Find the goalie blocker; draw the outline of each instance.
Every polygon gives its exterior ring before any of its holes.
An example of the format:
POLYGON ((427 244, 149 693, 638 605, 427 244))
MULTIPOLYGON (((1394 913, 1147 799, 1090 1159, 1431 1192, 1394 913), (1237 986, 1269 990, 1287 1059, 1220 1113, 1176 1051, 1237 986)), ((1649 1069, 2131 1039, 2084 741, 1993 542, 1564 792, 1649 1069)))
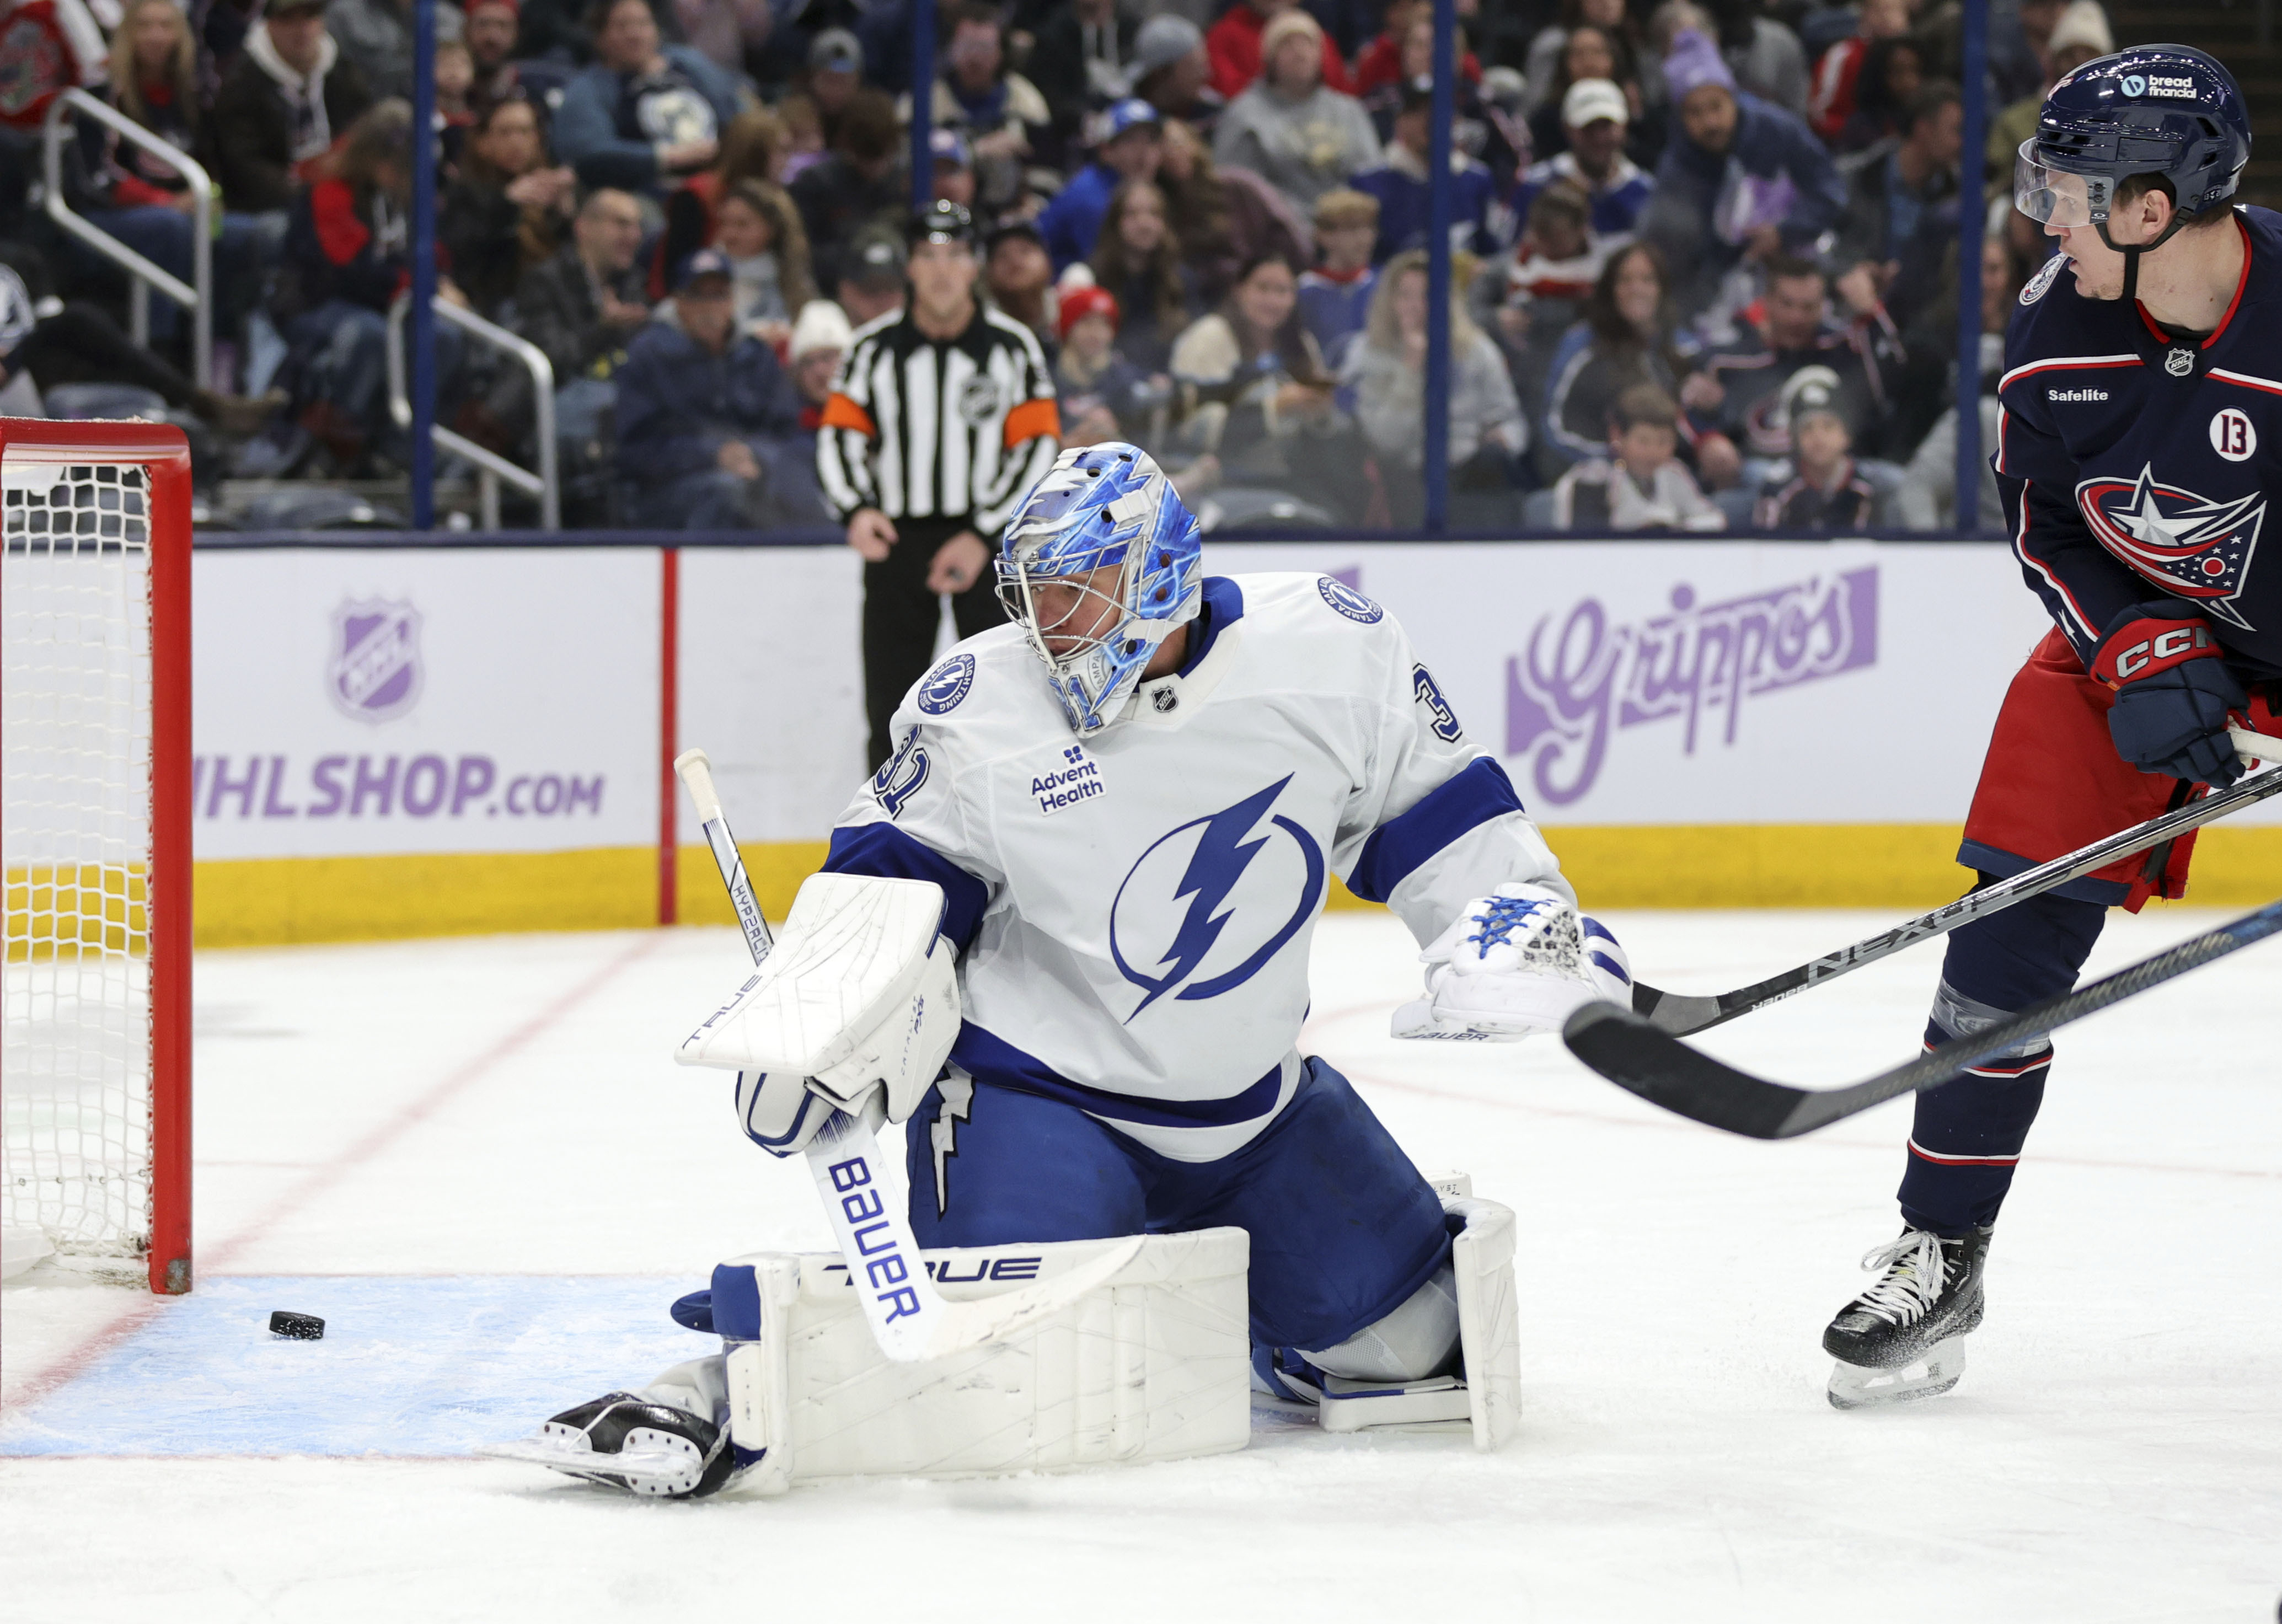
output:
MULTIPOLYGON (((1239 1449, 1247 1442, 1254 1364, 1246 1325, 1248 1239, 1241 1229, 1224 1228, 1145 1238, 1133 1258, 1073 1305, 1002 1341, 918 1364, 889 1361, 870 1335, 843 1262, 834 1254, 756 1253, 717 1266, 711 1287, 675 1305, 679 1322, 723 1338, 724 1354, 675 1367, 639 1394, 618 1394, 563 1413, 528 1439, 480 1451, 655 1496, 691 1498, 730 1485, 768 1495, 811 1480, 864 1475, 966 1476, 1181 1458, 1239 1449)), ((1320 1401, 1326 1430, 1427 1423, 1465 1423, 1478 1449, 1501 1448, 1519 1425, 1518 1339, 1511 1210, 1472 1197, 1463 1176, 1436 1181, 1453 1237, 1452 1266, 1460 1317, 1461 1370, 1420 1382, 1370 1384, 1330 1379, 1320 1401)), ((954 1302, 985 1297, 1084 1269, 1125 1239, 934 1250, 925 1259, 938 1290, 954 1302)))

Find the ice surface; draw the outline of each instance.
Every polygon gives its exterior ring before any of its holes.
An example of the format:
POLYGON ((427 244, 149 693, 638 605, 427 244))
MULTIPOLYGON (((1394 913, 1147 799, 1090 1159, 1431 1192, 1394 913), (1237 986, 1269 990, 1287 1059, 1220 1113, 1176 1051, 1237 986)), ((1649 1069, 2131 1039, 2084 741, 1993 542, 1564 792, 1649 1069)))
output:
MULTIPOLYGON (((1417 983, 1409 938, 1386 917, 1345 914, 1323 921, 1308 1046, 1345 1068, 1424 1168, 1463 1168, 1520 1214, 1525 1418, 1521 1441, 1494 1457, 1445 1436, 1337 1436, 1264 1413, 1241 1455, 1063 1477, 839 1485, 765 1502, 641 1503, 516 1466, 453 1457, 699 1346, 664 1313, 720 1257, 762 1247, 828 1244, 803 1169, 772 1163, 734 1134, 726 1080, 674 1068, 671 1046, 747 973, 734 931, 693 930, 205 954, 198 962, 198 1294, 168 1303, 36 1269, 0 1292, 0 1608, 22 1620, 547 1620, 820 1616, 854 1605, 926 1619, 1775 1620, 1898 1616, 1976 1620, 2270 1620, 2282 1588, 2282 950, 2257 947, 2061 1035, 2054 1083, 1990 1258, 1990 1315, 1955 1393, 1890 1411, 1839 1414, 1826 1403, 1820 1328, 1859 1285, 1855 1259, 1890 1235, 1908 1107, 1898 1103, 1789 1145, 1735 1140, 1658 1114, 1586 1073, 1557 1048, 1393 1044, 1386 1018, 1417 983), (325 1340, 279 1344, 262 1327, 273 1307, 325 1314, 325 1340)), ((1787 1081, 1851 1081, 1913 1051, 1939 959, 1923 948, 1706 1036, 1708 1049, 1787 1081)), ((1612 919, 1644 977, 1682 991, 1734 986, 1892 921, 1864 913, 1641 913, 1612 919)), ((2114 920, 2095 971, 2190 934, 2206 915, 2177 909, 2114 920)))

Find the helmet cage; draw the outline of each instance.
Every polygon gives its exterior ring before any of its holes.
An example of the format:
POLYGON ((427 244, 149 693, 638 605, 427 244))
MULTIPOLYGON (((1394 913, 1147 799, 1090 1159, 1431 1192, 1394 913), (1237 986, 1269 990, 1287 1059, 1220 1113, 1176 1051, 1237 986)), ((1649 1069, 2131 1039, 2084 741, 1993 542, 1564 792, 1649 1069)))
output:
POLYGON ((1197 524, 1153 461, 1131 447, 1093 447, 1067 451, 1027 497, 1008 526, 995 572, 997 595, 1049 672, 1049 681, 1072 729, 1082 737, 1099 731, 1116 720, 1153 654, 1168 635, 1198 612, 1200 557, 1197 524), (1079 625, 1090 629, 1075 634, 1060 629, 1079 625))

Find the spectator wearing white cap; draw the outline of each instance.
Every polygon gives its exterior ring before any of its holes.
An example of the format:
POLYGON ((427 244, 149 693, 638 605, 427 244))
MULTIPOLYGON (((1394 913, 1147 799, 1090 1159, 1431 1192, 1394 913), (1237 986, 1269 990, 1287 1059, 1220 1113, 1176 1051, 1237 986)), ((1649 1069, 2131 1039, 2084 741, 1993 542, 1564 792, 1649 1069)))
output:
POLYGON ((1093 161, 1069 180, 1040 215, 1037 223, 1057 273, 1091 256, 1112 195, 1127 182, 1154 180, 1162 158, 1162 120, 1153 105, 1136 97, 1116 101, 1103 116, 1093 161))
POLYGON ((1606 250, 1630 237, 1655 186, 1654 180, 1624 154, 1631 113, 1624 92, 1610 80, 1584 80, 1571 86, 1561 105, 1561 118, 1568 137, 1568 149, 1527 167, 1511 197, 1511 229, 1527 219, 1531 203, 1547 186, 1564 182, 1585 195, 1589 204, 1588 225, 1597 248, 1606 250))

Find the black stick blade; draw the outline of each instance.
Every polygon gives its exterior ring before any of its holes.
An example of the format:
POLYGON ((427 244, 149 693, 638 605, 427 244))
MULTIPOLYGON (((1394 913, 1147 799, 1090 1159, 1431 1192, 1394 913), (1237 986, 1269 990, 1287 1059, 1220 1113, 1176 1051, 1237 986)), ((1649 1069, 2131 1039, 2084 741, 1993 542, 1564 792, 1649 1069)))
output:
POLYGON ((1567 1019, 1563 1034, 1565 1045, 1587 1066, 1626 1091, 1676 1114, 1715 1128, 1760 1139, 1784 1138, 1805 1130, 1796 1123, 1801 1107, 1812 1098, 1811 1092, 1750 1076, 1692 1049, 1651 1021, 1610 1002, 1586 1004, 1567 1019))

